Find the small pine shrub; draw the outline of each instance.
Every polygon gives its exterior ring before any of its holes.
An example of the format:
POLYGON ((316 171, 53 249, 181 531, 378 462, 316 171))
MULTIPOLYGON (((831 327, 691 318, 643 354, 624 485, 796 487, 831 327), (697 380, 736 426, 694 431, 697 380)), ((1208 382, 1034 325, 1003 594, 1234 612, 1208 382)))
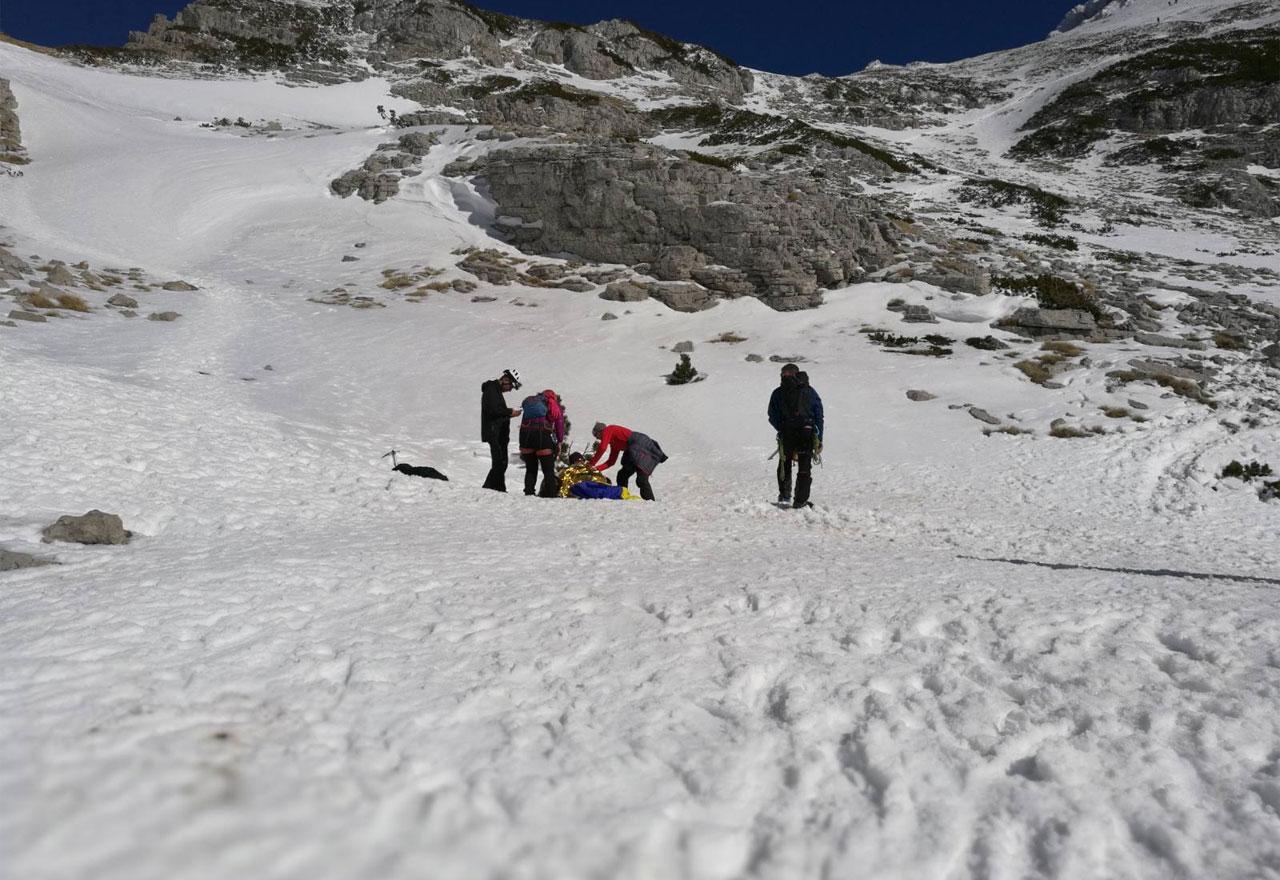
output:
POLYGON ((867 334, 869 340, 887 347, 894 348, 902 348, 918 344, 921 340, 917 337, 911 337, 894 334, 890 332, 877 330, 867 334))
POLYGON ((1268 464, 1260 463, 1255 460, 1246 465, 1234 460, 1225 466, 1220 474, 1220 478, 1236 478, 1248 482, 1256 478, 1272 476, 1272 469, 1268 464))
POLYGON ((668 375, 666 380, 668 385, 681 385, 689 383, 695 380, 698 376, 698 372, 691 362, 691 357, 687 354, 682 354, 680 362, 675 367, 672 373, 668 375))

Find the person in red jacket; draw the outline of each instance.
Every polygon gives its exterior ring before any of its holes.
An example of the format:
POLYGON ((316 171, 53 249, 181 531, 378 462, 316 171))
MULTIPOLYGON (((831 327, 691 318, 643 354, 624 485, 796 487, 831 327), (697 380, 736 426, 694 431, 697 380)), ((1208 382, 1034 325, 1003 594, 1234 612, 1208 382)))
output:
POLYGON ((648 478, 654 469, 668 458, 657 442, 648 436, 617 425, 607 425, 597 422, 593 428, 593 434, 599 441, 597 450, 589 466, 601 471, 610 469, 621 455, 621 465, 617 478, 617 485, 626 489, 630 479, 634 474, 643 499, 649 501, 656 500, 648 478), (606 463, 600 464, 607 451, 610 455, 606 463))

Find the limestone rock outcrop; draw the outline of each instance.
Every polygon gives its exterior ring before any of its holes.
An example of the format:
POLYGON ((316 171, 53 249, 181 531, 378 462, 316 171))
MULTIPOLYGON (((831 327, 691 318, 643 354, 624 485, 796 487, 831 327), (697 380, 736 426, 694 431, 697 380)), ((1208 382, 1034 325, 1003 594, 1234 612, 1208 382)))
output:
POLYGON ((845 285, 891 262, 895 238, 893 228, 871 200, 838 197, 803 179, 754 177, 683 159, 665 150, 645 145, 612 144, 597 146, 519 148, 494 152, 473 165, 452 166, 451 173, 482 178, 490 196, 499 204, 498 233, 526 252, 549 255, 567 253, 600 263, 649 264, 649 271, 662 281, 693 281, 726 295, 752 295, 781 310, 811 307, 821 301, 820 289, 845 285))

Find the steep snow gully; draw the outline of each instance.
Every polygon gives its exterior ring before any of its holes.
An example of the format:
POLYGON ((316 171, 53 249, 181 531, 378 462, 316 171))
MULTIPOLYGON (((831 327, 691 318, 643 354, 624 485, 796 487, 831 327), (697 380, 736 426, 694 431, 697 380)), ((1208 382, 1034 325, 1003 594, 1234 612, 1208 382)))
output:
MULTIPOLYGON (((0 44, 34 162, 23 179, 0 179, 5 241, 48 258, 103 260, 186 276, 200 291, 147 295, 183 314, 175 323, 123 319, 105 310, 0 332, 0 546, 54 557, 60 565, 0 574, 0 875, 16 878, 798 878, 1280 878, 1280 559, 1274 511, 1248 491, 1215 491, 1215 471, 1230 458, 1278 451, 1274 430, 1228 427, 1176 407, 1147 424, 1081 441, 982 434, 960 403, 1036 420, 1063 402, 974 351, 948 362, 886 355, 857 334, 904 286, 868 285, 834 293, 821 310, 781 315, 747 299, 689 317, 646 302, 605 323, 598 298, 556 290, 485 288, 495 303, 450 293, 364 312, 312 303, 324 279, 376 284, 382 266, 449 265, 453 248, 493 244, 457 210, 446 187, 423 186, 418 201, 374 206, 329 198, 324 183, 388 134, 365 126, 377 83, 342 92, 136 78, 84 70, 0 44), (507 365, 566 396, 578 441, 597 417, 651 432, 673 456, 654 476, 659 504, 550 501, 480 491, 487 455, 474 436, 479 383, 507 365), (776 510, 764 408, 776 369, 743 360, 746 352, 802 354, 827 405, 830 435, 811 511, 776 510), (138 538, 126 547, 40 546, 41 526, 93 506, 120 513, 138 538), (245 112, 332 124, 257 141, 167 120, 245 112), (392 475, 378 456, 393 446, 451 476, 442 484, 392 475), (684 338, 708 381, 677 389, 661 382, 684 338), (225 164, 193 172, 191 150, 220 154, 225 164), (749 339, 742 346, 703 343, 730 329, 749 339), (937 401, 908 402, 906 388, 930 388, 937 401), (360 262, 337 262, 358 241, 360 262)), ((1102 392, 1082 382, 1065 390, 1073 407, 1102 392)))

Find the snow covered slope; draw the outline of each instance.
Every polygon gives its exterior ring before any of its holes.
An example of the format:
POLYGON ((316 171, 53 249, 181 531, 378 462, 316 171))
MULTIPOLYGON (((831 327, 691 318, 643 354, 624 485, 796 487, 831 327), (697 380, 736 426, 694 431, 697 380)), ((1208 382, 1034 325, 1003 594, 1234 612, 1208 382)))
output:
MULTIPOLYGON (((1215 408, 1150 381, 1118 385, 1105 374, 1143 359, 1189 353, 1121 339, 1053 353, 988 326, 1026 302, 1016 296, 950 294, 923 282, 862 284, 829 293, 821 309, 781 314, 748 297, 693 314, 520 283, 459 292, 458 249, 480 246, 531 263, 475 222, 491 204, 444 166, 489 148, 463 126, 447 126, 399 195, 383 204, 332 196, 328 182, 398 133, 368 126, 369 106, 390 101, 385 80, 296 89, 273 81, 156 79, 84 67, 0 43, 0 74, 11 81, 31 162, 21 178, 0 176, 0 242, 32 270, 11 280, 13 309, 40 277, 89 271, 74 288, 89 310, 31 308, 48 320, 0 327, 0 548, 53 558, 59 565, 0 573, 2 874, 17 878, 202 878, 1267 877, 1280 873, 1280 582, 1275 503, 1219 471, 1231 460, 1280 462, 1275 371, 1250 355, 1216 352, 1215 408), (488 452, 477 440, 478 384, 507 366, 565 396, 578 445, 597 418, 651 433, 672 456, 653 476, 660 503, 582 503, 482 492, 488 452), (777 366, 746 355, 801 357, 827 407, 828 437, 810 511, 775 509, 771 433, 763 415, 777 366), (916 333, 886 308, 894 298, 933 309, 952 356, 909 356, 869 343, 864 327, 916 333), (126 546, 41 545, 42 526, 93 507, 119 513, 136 537, 126 546), (379 457, 390 448, 450 475, 441 484, 394 475, 379 457), (1046 388, 1013 366, 1051 353, 1073 366, 1046 388), (706 381, 678 388, 663 384, 685 339, 706 381), (280 122, 279 130, 199 127, 200 121, 235 115, 280 122), (996 334, 1017 357, 961 341, 996 334), (1049 437, 1057 418, 1089 436, 1049 437), (710 343, 731 330, 746 342, 710 343), (179 277, 198 290, 164 290, 179 277), (106 305, 123 292, 136 308, 106 305)), ((1191 296, 1171 287, 1150 290, 1161 321, 1191 296)))

